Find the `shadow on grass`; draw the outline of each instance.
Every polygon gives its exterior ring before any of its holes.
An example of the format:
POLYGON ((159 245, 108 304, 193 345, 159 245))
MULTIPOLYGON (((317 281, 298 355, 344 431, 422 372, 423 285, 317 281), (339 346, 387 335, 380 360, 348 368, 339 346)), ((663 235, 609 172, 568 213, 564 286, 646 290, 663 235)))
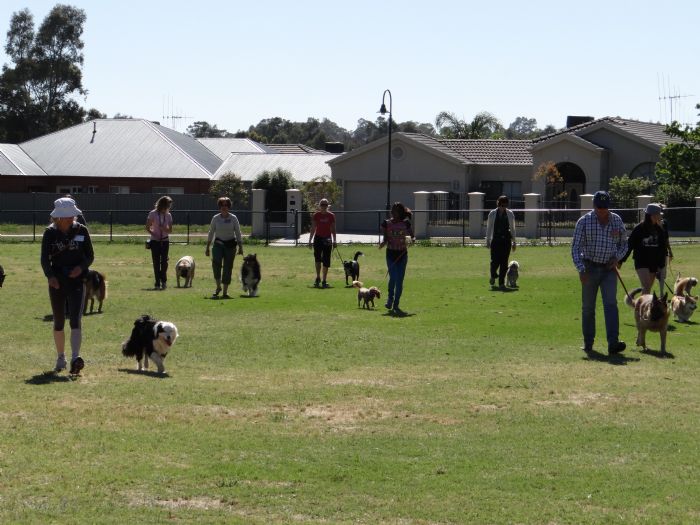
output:
POLYGON ((629 357, 622 354, 607 355, 593 350, 586 353, 582 359, 584 360, 602 362, 612 365, 621 366, 628 364, 630 362, 639 362, 641 359, 634 357, 629 357))
POLYGON ((44 322, 52 322, 53 320, 53 316, 52 314, 49 314, 45 315, 40 319, 44 322))
POLYGON ((36 385, 44 385, 54 383, 65 383, 74 381, 78 376, 65 375, 61 375, 53 371, 46 371, 39 374, 35 375, 30 378, 25 380, 25 384, 36 385))
POLYGON ((150 377, 162 379, 170 377, 167 371, 161 374, 156 371, 147 370, 127 369, 121 368, 117 371, 124 373, 135 375, 138 375, 150 377))
POLYGON ((640 350, 640 354, 641 353, 655 357, 665 359, 675 359, 675 355, 669 352, 664 352, 650 349, 646 349, 640 350))
POLYGON ((508 287, 501 288, 497 286, 492 286, 490 290, 492 292, 510 293, 519 291, 519 288, 506 288, 508 287))
POLYGON ((251 296, 247 294, 243 293, 242 292, 239 296, 240 298, 247 299, 256 299, 260 297, 258 296, 251 296))

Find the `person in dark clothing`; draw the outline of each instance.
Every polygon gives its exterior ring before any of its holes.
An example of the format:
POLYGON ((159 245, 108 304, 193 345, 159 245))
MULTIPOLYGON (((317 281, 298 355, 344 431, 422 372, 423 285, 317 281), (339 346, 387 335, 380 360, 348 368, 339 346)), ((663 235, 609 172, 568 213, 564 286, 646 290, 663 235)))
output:
POLYGON ((155 280, 154 289, 158 290, 160 289, 165 290, 167 286, 167 275, 169 255, 169 234, 172 233, 173 219, 170 211, 173 201, 171 197, 167 196, 162 196, 157 200, 155 208, 149 212, 145 226, 146 230, 150 235, 150 244, 154 276, 155 280))
POLYGON ((85 293, 84 279, 94 259, 94 253, 88 229, 74 220, 81 213, 73 199, 64 197, 56 200, 51 214, 52 222, 46 229, 42 237, 41 256, 41 267, 48 280, 49 294, 53 316, 53 334, 57 355, 55 371, 59 372, 67 368, 65 353, 65 333, 64 329, 66 313, 69 312, 69 322, 71 329, 70 345, 72 354, 70 370, 70 374, 78 374, 84 368, 84 361, 80 354, 82 339, 81 323, 85 293))
POLYGON ((662 225, 662 206, 652 203, 646 206, 644 220, 633 229, 628 239, 628 247, 627 252, 617 266, 621 266, 631 254, 634 260, 635 268, 639 278, 643 294, 649 294, 656 278, 664 269, 666 265, 666 259, 669 255, 669 246, 668 233, 662 225))
POLYGON ((487 221, 486 246, 491 251, 490 274, 489 284, 493 287, 497 276, 501 290, 505 288, 505 280, 510 252, 516 250, 516 241, 515 221, 513 212, 507 208, 509 201, 508 196, 502 195, 497 200, 497 208, 493 210, 489 213, 487 221))

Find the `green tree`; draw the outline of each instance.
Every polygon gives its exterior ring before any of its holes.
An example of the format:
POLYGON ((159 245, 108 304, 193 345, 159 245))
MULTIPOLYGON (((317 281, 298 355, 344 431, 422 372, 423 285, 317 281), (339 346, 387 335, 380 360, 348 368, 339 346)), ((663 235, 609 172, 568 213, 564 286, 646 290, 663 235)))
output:
POLYGON ((626 173, 621 176, 611 178, 609 185, 609 192, 612 199, 616 206, 622 208, 637 208, 637 201, 636 196, 650 193, 653 183, 649 179, 643 178, 630 178, 626 173))
POLYGON ((265 171, 256 177, 252 185, 253 189, 263 189, 267 190, 266 197, 266 209, 273 211, 286 211, 286 190, 296 188, 297 185, 293 178, 291 172, 279 168, 273 171, 265 171))
POLYGON ((531 139, 537 136, 538 129, 537 126, 537 120, 533 118, 528 118, 519 116, 509 125, 505 132, 505 137, 509 139, 531 139))
POLYGON ((303 184, 301 189, 306 210, 313 210, 322 198, 327 198, 331 204, 339 203, 342 191, 340 186, 333 180, 325 176, 321 176, 312 179, 303 184))
POLYGON ((247 205, 248 199, 248 191, 244 183, 239 176, 232 172, 227 172, 223 174, 210 186, 209 193, 216 198, 225 196, 231 199, 235 207, 247 205))
POLYGON ((186 132, 188 134, 195 138, 225 138, 233 135, 229 133, 224 129, 218 129, 217 124, 211 125, 205 121, 197 121, 187 127, 186 132))
POLYGON ((454 114, 446 111, 442 111, 436 117, 435 124, 439 134, 444 138, 457 139, 479 139, 490 138, 502 126, 496 117, 488 112, 481 112, 474 116, 471 122, 460 119, 454 114))
POLYGON ((82 122, 87 112, 71 97, 88 94, 82 85, 83 47, 82 35, 86 17, 84 10, 58 3, 48 14, 36 32, 33 17, 28 9, 13 13, 7 35, 5 50, 13 65, 4 65, 0 79, 0 138, 5 141, 20 142, 82 122))
MULTIPOLYGON (((679 138, 681 142, 669 142, 662 149, 660 153, 660 159, 656 166, 656 173, 658 185, 656 193, 660 200, 670 206, 683 206, 694 205, 694 197, 700 194, 700 120, 695 127, 687 126, 682 127, 679 123, 674 121, 665 128, 665 132, 671 137, 679 138)), ((695 108, 700 110, 700 103, 695 108)))

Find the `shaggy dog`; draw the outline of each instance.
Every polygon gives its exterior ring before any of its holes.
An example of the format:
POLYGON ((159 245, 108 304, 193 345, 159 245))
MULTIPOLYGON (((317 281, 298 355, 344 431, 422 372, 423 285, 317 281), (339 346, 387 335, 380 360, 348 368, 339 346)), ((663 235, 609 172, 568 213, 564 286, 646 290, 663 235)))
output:
POLYGON ((519 263, 514 260, 509 263, 506 275, 506 278, 508 287, 515 288, 517 287, 517 281, 519 277, 519 263))
POLYGON ((364 255, 361 251, 357 251, 354 255, 354 259, 349 261, 343 261, 343 265, 345 273, 346 285, 347 287, 348 283, 348 277, 351 281, 355 281, 359 279, 360 272, 360 268, 358 260, 358 257, 364 255))
POLYGON ((377 287, 373 286, 368 288, 364 287, 362 282, 358 281, 353 281, 352 286, 358 288, 358 292, 357 296, 358 302, 358 309, 363 301, 362 308, 370 309, 370 305, 371 303, 371 308, 375 308, 374 302, 374 298, 380 298, 380 291, 377 287))
POLYGON ((260 265, 255 254, 249 254, 244 257, 240 276, 243 292, 248 294, 249 297, 256 297, 258 292, 258 286, 261 279, 261 274, 260 265))
POLYGON ((195 274, 195 262, 193 256, 184 256, 178 260, 175 267, 175 271, 177 280, 177 287, 180 288, 180 278, 184 278, 184 288, 191 287, 195 274))
POLYGON ((98 313, 101 313, 104 300, 107 298, 107 283, 105 275, 95 270, 88 270, 88 271, 85 283, 85 297, 83 314, 86 314, 88 309, 88 299, 90 302, 90 313, 93 312, 95 299, 98 301, 98 313))
POLYGON ((4 281, 6 276, 4 270, 2 266, 0 266, 0 287, 2 287, 4 281))
POLYGON ((647 330, 660 333, 661 353, 666 353, 666 337, 670 312, 667 300, 668 296, 667 292, 662 298, 657 297, 656 293, 640 295, 636 300, 634 296, 643 290, 640 288, 635 288, 625 299, 625 303, 635 309, 635 320, 638 333, 636 342, 637 346, 641 346, 645 350, 649 349, 646 345, 645 337, 647 330))
POLYGON ((165 373, 164 360, 179 334, 176 326, 172 322, 159 321, 147 315, 141 315, 135 322, 130 338, 122 344, 122 354, 127 357, 134 357, 138 360, 137 370, 148 369, 148 357, 155 362, 159 373, 165 373))

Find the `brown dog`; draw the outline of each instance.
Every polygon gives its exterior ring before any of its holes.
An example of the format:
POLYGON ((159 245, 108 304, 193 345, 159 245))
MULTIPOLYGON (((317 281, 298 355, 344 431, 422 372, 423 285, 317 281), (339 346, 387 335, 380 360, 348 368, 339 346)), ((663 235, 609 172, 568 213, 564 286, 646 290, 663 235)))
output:
POLYGON ((681 278, 681 274, 679 273, 675 282, 674 291, 674 295, 680 296, 685 294, 690 295, 692 288, 698 284, 698 279, 694 277, 681 278))
POLYGON ((635 309, 635 320, 638 333, 636 342, 637 346, 641 346, 645 350, 649 350, 646 345, 645 336, 647 331, 659 332, 661 344, 661 353, 666 353, 666 339, 670 310, 668 306, 668 296, 667 292, 662 298, 657 297, 656 293, 640 295, 636 300, 634 296, 643 290, 641 288, 637 288, 625 297, 625 303, 635 309))
POLYGON ((696 309, 697 307, 698 296, 682 295, 684 296, 674 295, 671 300, 671 307, 676 320, 680 322, 689 322, 690 318, 696 309))
POLYGON ((191 256, 184 256, 178 260, 175 269, 178 289, 180 286, 180 282, 181 276, 184 280, 184 288, 192 287, 192 282, 194 278, 196 266, 194 258, 191 256))
POLYGON ((97 298, 98 303, 98 313, 101 313, 104 300, 107 298, 107 282, 105 278, 105 275, 95 270, 88 270, 87 277, 85 283, 85 298, 83 315, 87 313, 87 307, 88 299, 90 302, 90 313, 93 313, 94 303, 97 298))

